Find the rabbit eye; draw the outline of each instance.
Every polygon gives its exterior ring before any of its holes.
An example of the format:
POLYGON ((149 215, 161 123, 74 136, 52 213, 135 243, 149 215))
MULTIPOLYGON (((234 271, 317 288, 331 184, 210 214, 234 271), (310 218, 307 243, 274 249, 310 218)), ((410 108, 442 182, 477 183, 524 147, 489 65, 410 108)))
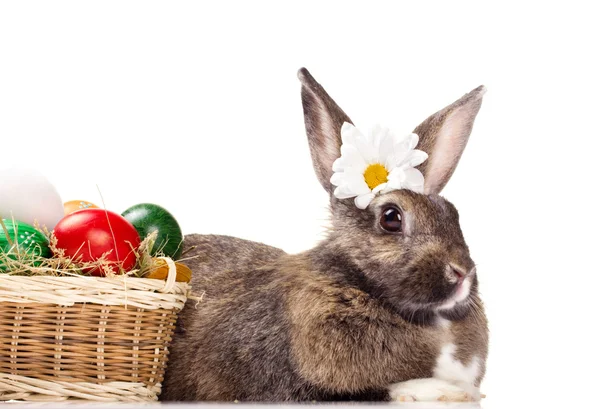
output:
POLYGON ((396 233, 401 232, 402 228, 402 217, 401 212, 398 208, 394 207, 388 207, 383 210, 380 220, 380 224, 383 229, 389 232, 396 233))

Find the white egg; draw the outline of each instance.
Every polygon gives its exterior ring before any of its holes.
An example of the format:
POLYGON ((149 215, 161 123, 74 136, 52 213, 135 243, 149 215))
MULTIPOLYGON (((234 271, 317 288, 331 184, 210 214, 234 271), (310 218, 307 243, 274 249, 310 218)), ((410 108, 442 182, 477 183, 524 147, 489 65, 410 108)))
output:
POLYGON ((13 219, 33 225, 35 221, 51 230, 64 215, 63 202, 55 187, 37 170, 20 167, 12 167, 0 170, 0 217, 13 219))

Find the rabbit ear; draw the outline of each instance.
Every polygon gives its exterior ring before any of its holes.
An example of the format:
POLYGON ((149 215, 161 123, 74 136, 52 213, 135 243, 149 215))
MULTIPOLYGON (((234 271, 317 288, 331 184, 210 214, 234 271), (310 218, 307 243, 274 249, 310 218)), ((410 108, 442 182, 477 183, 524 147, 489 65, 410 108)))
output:
POLYGON ((421 123, 414 131, 419 137, 417 148, 428 153, 430 157, 417 168, 423 173, 425 180, 425 194, 438 194, 447 183, 454 171, 463 152, 470 135, 474 121, 482 102, 482 98, 486 91, 485 86, 480 86, 445 108, 434 114, 421 123))
POLYGON ((314 168, 318 178, 324 189, 330 193, 334 190, 330 180, 333 173, 332 168, 333 162, 340 156, 341 138, 341 129, 344 122, 352 123, 349 118, 313 77, 306 68, 301 68, 298 72, 298 76, 302 84, 301 94, 304 113, 305 125, 310 149, 314 168))

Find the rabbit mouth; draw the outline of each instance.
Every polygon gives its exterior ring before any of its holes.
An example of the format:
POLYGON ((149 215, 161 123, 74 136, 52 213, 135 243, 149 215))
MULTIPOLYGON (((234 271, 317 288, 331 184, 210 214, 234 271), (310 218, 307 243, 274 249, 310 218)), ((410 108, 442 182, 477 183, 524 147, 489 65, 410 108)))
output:
POLYGON ((397 304, 395 309, 403 317, 407 320, 412 322, 423 323, 438 316, 451 320, 455 320, 463 317, 470 305, 470 299, 473 286, 473 277, 466 277, 455 285, 444 299, 438 301, 412 302, 401 302, 397 304))
POLYGON ((454 309, 456 306, 461 304, 467 301, 471 291, 472 281, 470 277, 467 277, 456 285, 456 288, 452 292, 448 300, 446 301, 437 308, 438 311, 445 311, 454 309))

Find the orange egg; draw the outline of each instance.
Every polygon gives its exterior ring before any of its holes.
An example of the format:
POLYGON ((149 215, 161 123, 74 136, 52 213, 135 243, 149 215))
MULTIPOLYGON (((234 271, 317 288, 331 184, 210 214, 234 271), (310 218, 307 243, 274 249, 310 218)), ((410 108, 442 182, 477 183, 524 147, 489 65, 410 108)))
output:
MULTIPOLYGON (((165 280, 168 276, 169 268, 166 262, 163 259, 155 258, 153 260, 153 266, 151 270, 144 278, 149 278, 165 280)), ((175 263, 176 269, 176 282, 189 282, 191 279, 192 273, 191 269, 182 263, 177 262, 175 263)))
POLYGON ((87 209, 92 208, 97 208, 99 207, 94 204, 86 201, 80 200, 73 200, 64 203, 64 214, 67 215, 79 210, 87 209))

